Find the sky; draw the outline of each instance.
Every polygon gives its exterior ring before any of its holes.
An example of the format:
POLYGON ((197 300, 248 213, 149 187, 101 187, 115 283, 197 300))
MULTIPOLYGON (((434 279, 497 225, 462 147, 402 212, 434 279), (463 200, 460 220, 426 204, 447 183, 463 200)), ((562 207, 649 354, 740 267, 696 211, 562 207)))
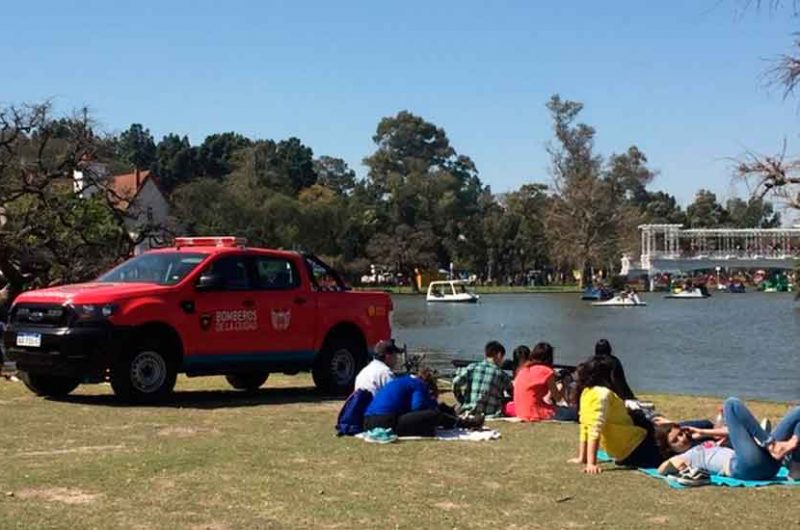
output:
POLYGON ((375 150, 372 138, 380 119, 406 109, 445 129, 455 150, 474 159, 484 183, 496 192, 512 191, 527 182, 549 182, 547 145, 553 134, 545 104, 553 93, 585 104, 580 120, 596 128, 596 150, 605 156, 637 144, 659 175, 650 188, 666 190, 687 205, 699 188, 711 189, 723 200, 735 194, 732 160, 749 152, 774 155, 786 139, 789 153, 800 153, 800 97, 785 99, 781 90, 768 84, 764 75, 779 55, 789 51, 799 20, 788 12, 744 7, 748 0, 588 1, 543 2, 494 0, 376 2, 332 1, 93 1, 44 0, 6 4, 0 24, 5 45, 0 76, 0 105, 51 101, 59 113, 87 106, 105 132, 120 132, 136 121, 150 129, 157 141, 166 133, 186 134, 195 145, 213 132, 236 131, 251 137, 279 139, 297 136, 316 154, 342 157, 361 177, 367 173, 360 161, 375 150))

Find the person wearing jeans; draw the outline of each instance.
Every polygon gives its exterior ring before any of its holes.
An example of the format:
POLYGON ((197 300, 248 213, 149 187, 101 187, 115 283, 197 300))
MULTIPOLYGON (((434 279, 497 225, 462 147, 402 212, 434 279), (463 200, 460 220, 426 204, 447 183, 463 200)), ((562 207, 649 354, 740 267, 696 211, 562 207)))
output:
POLYGON ((800 479, 800 407, 795 407, 789 411, 771 433, 767 433, 742 401, 736 398, 728 398, 723 405, 723 414, 726 426, 718 429, 704 429, 686 428, 669 438, 669 445, 674 451, 682 453, 664 462, 659 468, 659 472, 666 474, 689 467, 699 468, 711 473, 747 480, 766 480, 774 478, 786 458, 790 477, 795 480, 800 479), (712 442, 706 442, 687 450, 692 434, 718 436, 727 434, 731 447, 724 447, 712 442))

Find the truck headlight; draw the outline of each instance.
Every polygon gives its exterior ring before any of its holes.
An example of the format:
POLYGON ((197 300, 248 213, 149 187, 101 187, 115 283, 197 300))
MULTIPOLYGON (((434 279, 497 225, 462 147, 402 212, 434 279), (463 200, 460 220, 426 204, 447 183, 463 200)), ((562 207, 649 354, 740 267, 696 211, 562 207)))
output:
POLYGON ((103 320, 108 318, 115 314, 118 309, 117 304, 106 304, 102 305, 96 304, 75 304, 73 308, 77 317, 78 321, 92 321, 103 320))

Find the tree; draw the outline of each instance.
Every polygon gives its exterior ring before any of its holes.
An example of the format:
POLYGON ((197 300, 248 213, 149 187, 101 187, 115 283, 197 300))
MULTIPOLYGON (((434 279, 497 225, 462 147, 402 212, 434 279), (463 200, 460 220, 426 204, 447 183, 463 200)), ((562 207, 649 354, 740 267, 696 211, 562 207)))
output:
POLYGON ((644 208, 644 217, 646 223, 657 224, 687 224, 686 215, 682 210, 675 197, 663 191, 658 191, 654 192, 648 192, 648 196, 644 208))
POLYGON ((181 137, 175 134, 168 134, 162 138, 156 147, 156 159, 151 169, 158 175, 160 185, 165 192, 170 193, 177 187, 192 180, 198 173, 197 149, 191 146, 187 136, 181 137))
POLYGON ((355 173, 343 159, 327 156, 321 156, 313 162, 315 172, 317 176, 317 182, 340 195, 348 195, 352 193, 356 185, 356 177, 355 173))
POLYGON ((90 162, 100 153, 102 144, 93 132, 87 111, 67 118, 53 119, 47 104, 0 108, 0 209, 3 213, 3 221, 0 225, 0 272, 8 283, 11 298, 25 288, 86 279, 98 273, 120 258, 129 255, 136 244, 150 236, 151 230, 146 227, 134 238, 125 228, 126 212, 118 208, 119 200, 98 176, 92 174, 90 162), (73 170, 80 168, 98 191, 89 200, 75 194, 73 188, 73 170))
POLYGON ((250 146, 252 143, 249 139, 239 134, 232 132, 225 132, 227 133, 209 135, 199 147, 197 155, 198 167, 200 175, 210 178, 216 179, 220 179, 231 172, 233 168, 233 159, 236 152, 241 149, 250 146))
MULTIPOLYGON (((772 197, 789 208, 800 209, 800 158, 787 157, 786 152, 787 147, 785 140, 782 147, 775 155, 762 155, 750 152, 737 163, 735 171, 736 175, 747 182, 749 188, 753 190, 753 196, 759 198, 772 197)), ((784 98, 792 97, 800 83, 800 39, 796 35, 790 52, 783 54, 767 73, 772 83, 784 88, 784 98)), ((771 0, 764 2, 757 0, 754 4, 759 7, 764 3, 768 4, 770 9, 776 12, 790 5, 790 15, 796 17, 800 11, 800 3, 796 0, 789 1, 771 0)))
POLYGON ((780 213, 774 211, 773 205, 769 202, 765 201, 760 197, 751 197, 746 201, 740 198, 733 198, 728 200, 726 205, 728 225, 737 228, 775 228, 780 226, 781 222, 781 218, 780 213))
POLYGON ((686 213, 687 223, 689 228, 713 228, 723 226, 727 223, 727 213, 721 204, 718 203, 715 194, 709 190, 701 189, 696 193, 694 202, 687 207, 686 213))
POLYGON ((467 229, 476 227, 472 218, 479 213, 478 200, 483 190, 476 167, 470 158, 456 153, 443 129, 407 111, 402 111, 395 116, 382 119, 373 138, 378 149, 363 161, 369 168, 367 185, 377 204, 375 209, 382 242, 414 229, 431 234, 434 239, 433 251, 437 265, 446 266, 458 253, 458 249, 467 229))
POLYGON ((143 170, 148 169, 156 161, 156 148, 154 140, 148 129, 145 129, 140 123, 134 123, 125 131, 120 134, 117 144, 117 157, 132 168, 143 170))
POLYGON ((618 211, 611 183, 601 178, 602 158, 593 152, 595 129, 583 123, 574 123, 583 107, 581 103, 561 99, 557 94, 546 104, 554 123, 555 142, 548 147, 555 194, 547 218, 547 228, 552 246, 553 256, 561 265, 582 271, 581 286, 585 284, 591 270, 604 262, 604 254, 610 246, 614 248, 617 239, 618 211))

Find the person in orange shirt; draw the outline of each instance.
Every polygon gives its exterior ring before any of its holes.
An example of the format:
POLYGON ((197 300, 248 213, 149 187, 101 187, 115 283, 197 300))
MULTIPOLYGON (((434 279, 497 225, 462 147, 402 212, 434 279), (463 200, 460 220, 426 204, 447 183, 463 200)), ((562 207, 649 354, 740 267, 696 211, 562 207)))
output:
POLYGON ((549 343, 541 342, 534 346, 527 358, 523 360, 515 375, 513 388, 515 415, 525 421, 541 421, 546 420, 569 421, 578 421, 578 414, 576 408, 557 404, 564 401, 564 397, 556 382, 556 378, 553 366, 553 348, 549 343))

